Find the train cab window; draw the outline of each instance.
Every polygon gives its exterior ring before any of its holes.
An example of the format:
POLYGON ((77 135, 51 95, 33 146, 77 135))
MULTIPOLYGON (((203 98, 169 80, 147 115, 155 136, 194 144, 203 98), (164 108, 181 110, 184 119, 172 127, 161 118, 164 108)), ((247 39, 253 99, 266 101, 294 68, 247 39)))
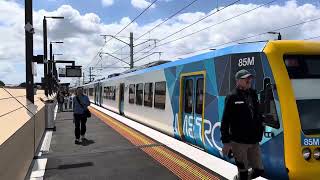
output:
POLYGON ((144 106, 152 107, 153 99, 153 83, 145 83, 144 88, 144 106))
POLYGON ((184 112, 187 113, 192 113, 193 101, 193 81, 192 79, 188 79, 187 81, 186 79, 185 86, 184 105, 184 112))
POLYGON ((138 105, 142 105, 143 99, 143 84, 141 83, 139 84, 137 84, 136 87, 136 104, 138 105))
POLYGON ((89 88, 89 96, 93 96, 93 88, 89 88))
POLYGON ((166 82, 164 81, 162 82, 156 82, 155 84, 155 88, 154 103, 154 107, 160 109, 165 109, 166 95, 166 82))
POLYGON ((286 65, 289 76, 291 79, 295 79, 314 78, 320 78, 320 56, 318 55, 285 55, 284 58, 285 65, 286 65))
POLYGON ((203 110, 202 112, 203 108, 203 97, 204 91, 203 93, 204 89, 204 80, 205 79, 201 78, 197 80, 196 98, 196 113, 198 114, 202 114, 203 110))
POLYGON ((129 103, 132 104, 134 103, 135 99, 135 84, 130 84, 129 87, 129 103))

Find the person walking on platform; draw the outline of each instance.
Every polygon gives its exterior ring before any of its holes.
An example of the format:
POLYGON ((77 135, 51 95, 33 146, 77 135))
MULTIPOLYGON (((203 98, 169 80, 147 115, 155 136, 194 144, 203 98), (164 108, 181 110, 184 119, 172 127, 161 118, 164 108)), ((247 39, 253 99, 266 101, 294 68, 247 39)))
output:
POLYGON ((88 113, 88 107, 90 104, 89 98, 85 95, 83 93, 83 89, 80 87, 78 87, 76 91, 76 96, 73 97, 73 106, 75 130, 75 144, 80 144, 80 134, 82 142, 86 141, 87 139, 85 138, 86 128, 86 123, 89 111, 88 113))
POLYGON ((62 92, 60 90, 57 94, 58 109, 60 113, 61 112, 63 111, 64 96, 62 92))
POLYGON ((263 131, 262 116, 259 110, 258 96, 255 90, 251 89, 251 84, 254 77, 251 73, 243 69, 236 73, 235 77, 236 79, 236 88, 226 97, 225 106, 221 124, 221 138, 223 145, 222 151, 224 155, 229 156, 233 154, 238 171, 238 173, 234 179, 241 180, 253 179, 261 176, 264 172, 261 156, 261 153, 259 143, 262 139, 263 131), (248 174, 250 166, 253 170, 248 174))

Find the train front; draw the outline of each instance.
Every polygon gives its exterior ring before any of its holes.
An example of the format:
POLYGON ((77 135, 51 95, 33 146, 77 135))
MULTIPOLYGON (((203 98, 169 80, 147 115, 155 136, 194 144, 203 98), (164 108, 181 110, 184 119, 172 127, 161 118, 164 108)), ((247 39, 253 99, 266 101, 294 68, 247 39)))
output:
POLYGON ((302 41, 272 41, 267 43, 264 52, 267 56, 275 81, 275 87, 278 94, 281 113, 282 124, 283 128, 284 160, 285 166, 289 179, 320 179, 320 42, 302 41))

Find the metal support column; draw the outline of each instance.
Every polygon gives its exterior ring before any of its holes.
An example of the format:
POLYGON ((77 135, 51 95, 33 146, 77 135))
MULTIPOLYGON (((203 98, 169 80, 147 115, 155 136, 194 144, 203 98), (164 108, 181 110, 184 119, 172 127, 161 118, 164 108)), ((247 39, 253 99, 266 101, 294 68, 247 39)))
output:
POLYGON ((133 32, 130 32, 130 46, 129 44, 130 48, 130 69, 132 69, 134 65, 133 62, 134 64, 133 59, 133 32))
POLYGON ((43 41, 44 49, 43 47, 44 51, 44 59, 43 63, 44 67, 44 81, 43 83, 45 91, 45 95, 48 96, 48 86, 47 84, 48 80, 47 76, 48 72, 47 67, 48 69, 47 64, 48 64, 47 49, 47 22, 45 17, 44 16, 43 23, 43 41))
POLYGON ((33 23, 32 4, 32 0, 25 0, 25 33, 26 39, 25 37, 26 55, 26 93, 27 99, 33 103, 34 103, 34 90, 33 83, 34 85, 33 78, 32 68, 33 50, 33 31, 34 31, 32 27, 33 23))
POLYGON ((48 89, 50 96, 52 93, 52 68, 53 54, 52 47, 52 43, 50 43, 50 48, 49 46, 50 52, 50 60, 48 62, 48 77, 47 75, 48 79, 48 89))

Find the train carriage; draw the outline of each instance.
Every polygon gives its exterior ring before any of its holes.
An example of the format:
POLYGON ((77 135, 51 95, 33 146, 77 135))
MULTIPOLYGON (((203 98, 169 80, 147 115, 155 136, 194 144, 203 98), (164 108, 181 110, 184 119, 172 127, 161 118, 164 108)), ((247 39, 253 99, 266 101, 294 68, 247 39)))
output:
POLYGON ((320 43, 308 41, 270 41, 268 42, 245 43, 228 47, 192 57, 147 68, 127 73, 98 82, 85 85, 91 101, 98 105, 156 129, 176 138, 196 146, 213 155, 231 162, 233 161, 226 158, 221 154, 222 146, 220 134, 220 126, 226 95, 235 88, 235 73, 242 68, 251 72, 255 77, 252 87, 258 91, 263 113, 266 118, 264 137, 260 144, 263 156, 263 162, 267 178, 276 179, 317 179, 320 175, 320 154, 319 149, 320 125, 319 112, 316 107, 320 107, 320 43))

